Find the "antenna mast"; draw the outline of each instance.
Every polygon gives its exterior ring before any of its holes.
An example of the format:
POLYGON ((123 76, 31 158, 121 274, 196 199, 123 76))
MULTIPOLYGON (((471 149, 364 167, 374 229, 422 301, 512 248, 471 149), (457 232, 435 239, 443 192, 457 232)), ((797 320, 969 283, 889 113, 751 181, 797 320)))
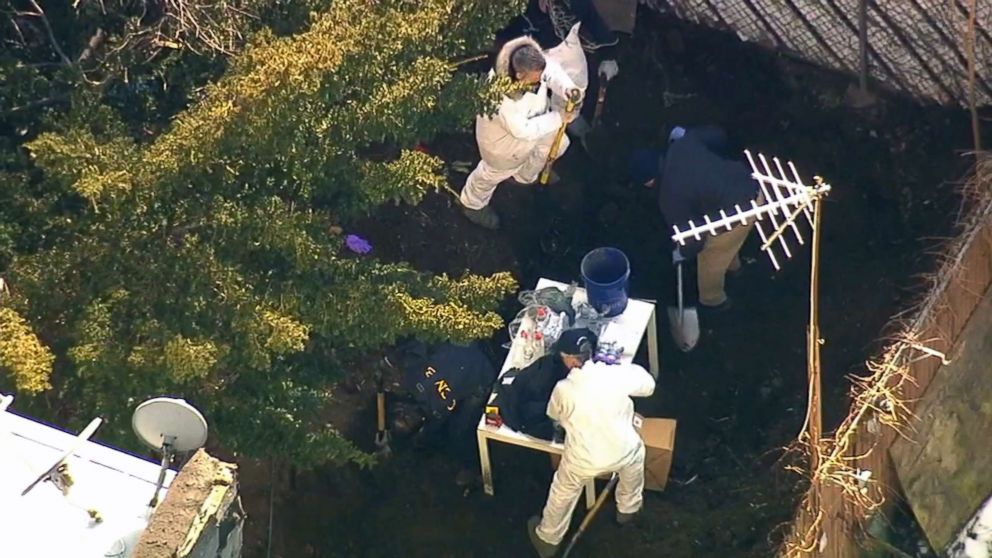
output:
POLYGON ((808 393, 807 414, 798 440, 810 446, 810 467, 814 510, 820 506, 818 470, 820 466, 820 443, 822 435, 822 412, 820 347, 823 343, 819 327, 819 282, 822 215, 822 202, 832 188, 817 175, 812 185, 805 184, 792 162, 783 163, 775 156, 770 161, 760 153, 755 157, 750 151, 744 150, 746 157, 752 169, 752 177, 759 185, 763 202, 752 201, 749 208, 735 206, 731 212, 721 210, 717 219, 703 215, 703 223, 699 225, 690 220, 685 228, 673 226, 672 241, 683 246, 688 239, 700 240, 707 234, 713 236, 730 230, 735 226, 745 226, 754 221, 762 242, 761 250, 765 252, 776 270, 780 269, 776 247, 787 260, 793 256, 787 237, 792 236, 800 246, 806 244, 797 224, 802 214, 812 230, 810 273, 809 320, 807 331, 807 359, 808 393))

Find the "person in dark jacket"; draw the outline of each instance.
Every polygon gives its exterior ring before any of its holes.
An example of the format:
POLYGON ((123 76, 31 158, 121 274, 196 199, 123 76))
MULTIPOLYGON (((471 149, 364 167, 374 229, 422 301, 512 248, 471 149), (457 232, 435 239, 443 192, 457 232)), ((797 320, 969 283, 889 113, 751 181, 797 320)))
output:
POLYGON ((415 446, 420 448, 445 447, 458 459, 462 468, 455 481, 461 485, 468 484, 474 476, 472 469, 477 466, 474 431, 480 419, 496 378, 496 371, 486 354, 477 345, 463 346, 445 343, 428 354, 422 345, 407 350, 404 366, 403 386, 411 393, 419 410, 406 419, 414 423, 411 429, 416 429, 418 423, 422 424, 414 439, 415 446))
MULTIPOLYGON (((727 158, 722 153, 726 148, 727 138, 722 129, 712 126, 688 128, 675 127, 671 132, 667 153, 648 149, 637 150, 631 157, 629 170, 632 181, 658 190, 658 202, 669 231, 674 225, 684 230, 691 219, 696 224, 704 224, 704 215, 717 220, 722 209, 729 214, 739 205, 742 209, 749 208, 752 201, 763 203, 759 184, 751 176, 751 170, 743 161, 727 158)), ((753 226, 753 220, 749 225, 737 227, 715 236, 707 235, 700 240, 691 239, 673 250, 673 263, 696 259, 698 302, 704 308, 720 310, 728 308, 731 303, 724 289, 726 273, 740 270, 739 251, 753 226)))
POLYGON ((514 430, 535 437, 547 440, 554 440, 555 428, 553 422, 547 415, 547 405, 553 391, 558 382, 566 377, 575 364, 573 355, 577 352, 575 348, 581 340, 595 348, 597 341, 596 335, 586 328, 565 330, 552 351, 521 370, 510 370, 503 377, 503 382, 499 387, 498 404, 500 415, 505 425, 514 430), (511 383, 505 383, 509 378, 513 378, 511 383))

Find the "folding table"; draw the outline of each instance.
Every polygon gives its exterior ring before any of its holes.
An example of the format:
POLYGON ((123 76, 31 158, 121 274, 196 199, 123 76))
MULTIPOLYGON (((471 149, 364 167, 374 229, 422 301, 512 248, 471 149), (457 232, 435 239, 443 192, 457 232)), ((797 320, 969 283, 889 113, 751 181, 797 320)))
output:
MULTIPOLYGON (((611 327, 616 328, 618 341, 624 350, 620 361, 627 363, 632 362, 643 337, 647 334, 649 367, 651 373, 656 379, 659 372, 659 362, 655 308, 655 302, 631 298, 624 312, 611 320, 611 327)), ((563 452, 563 445, 517 432, 502 424, 499 428, 485 424, 485 416, 481 416, 477 429, 477 433, 481 470, 485 494, 494 495, 493 481, 488 444, 489 440, 496 441, 559 455, 563 452)), ((541 277, 535 289, 540 289, 553 286, 565 290, 569 285, 541 277)), ((595 500, 595 492, 594 481, 590 479, 585 488, 587 507, 591 508, 595 500)), ((502 367, 496 386, 500 385, 502 377, 510 368, 510 357, 513 353, 512 347, 502 367)), ((586 300, 585 289, 577 288, 573 298, 573 303, 586 300)), ((495 389, 489 400, 495 398, 495 389)))

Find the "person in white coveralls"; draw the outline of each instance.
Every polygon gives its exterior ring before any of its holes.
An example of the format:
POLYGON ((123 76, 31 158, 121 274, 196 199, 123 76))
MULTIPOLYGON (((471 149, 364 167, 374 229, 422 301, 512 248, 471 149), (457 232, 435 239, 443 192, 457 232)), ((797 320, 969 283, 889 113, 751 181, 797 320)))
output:
POLYGON ((645 446, 633 424, 634 414, 632 397, 646 397, 653 394, 655 387, 654 377, 641 366, 632 363, 610 364, 592 361, 593 343, 578 330, 568 330, 562 334, 557 346, 570 371, 566 378, 558 382, 552 393, 547 409, 548 416, 561 424, 566 433, 562 458, 554 476, 542 515, 533 517, 528 521, 528 531, 533 545, 541 557, 554 556, 568 529, 573 511, 587 481, 601 475, 616 472, 619 477, 616 489, 617 520, 621 525, 630 522, 643 505, 645 446))
MULTIPOLYGON (((557 131, 573 119, 578 112, 567 113, 563 110, 555 110, 551 102, 551 96, 567 99, 572 91, 579 88, 558 62, 545 56, 538 43, 528 37, 520 37, 506 43, 498 53, 490 77, 508 77, 518 86, 517 90, 505 95, 495 115, 478 115, 476 121, 476 138, 482 160, 468 177, 460 195, 463 212, 470 221, 485 228, 494 229, 499 228, 499 218, 489 203, 499 183, 510 178, 520 184, 530 184, 536 182, 551 150, 557 131)), ((561 156, 569 146, 568 138, 564 135, 556 156, 561 156)))

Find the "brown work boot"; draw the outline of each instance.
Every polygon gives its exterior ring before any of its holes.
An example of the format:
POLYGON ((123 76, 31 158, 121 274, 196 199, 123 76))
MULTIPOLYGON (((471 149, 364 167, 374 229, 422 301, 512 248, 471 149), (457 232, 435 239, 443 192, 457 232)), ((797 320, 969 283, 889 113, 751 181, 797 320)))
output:
POLYGON ((495 211, 488 206, 478 209, 472 209, 465 207, 463 209, 463 214, 473 223, 484 228, 491 230, 497 230, 500 225, 500 220, 495 211))
POLYGON ((531 543, 540 558, 551 558, 556 555, 559 545, 555 545, 546 542, 539 537, 536 530, 541 520, 539 516, 532 516, 528 521, 528 532, 531 543))

